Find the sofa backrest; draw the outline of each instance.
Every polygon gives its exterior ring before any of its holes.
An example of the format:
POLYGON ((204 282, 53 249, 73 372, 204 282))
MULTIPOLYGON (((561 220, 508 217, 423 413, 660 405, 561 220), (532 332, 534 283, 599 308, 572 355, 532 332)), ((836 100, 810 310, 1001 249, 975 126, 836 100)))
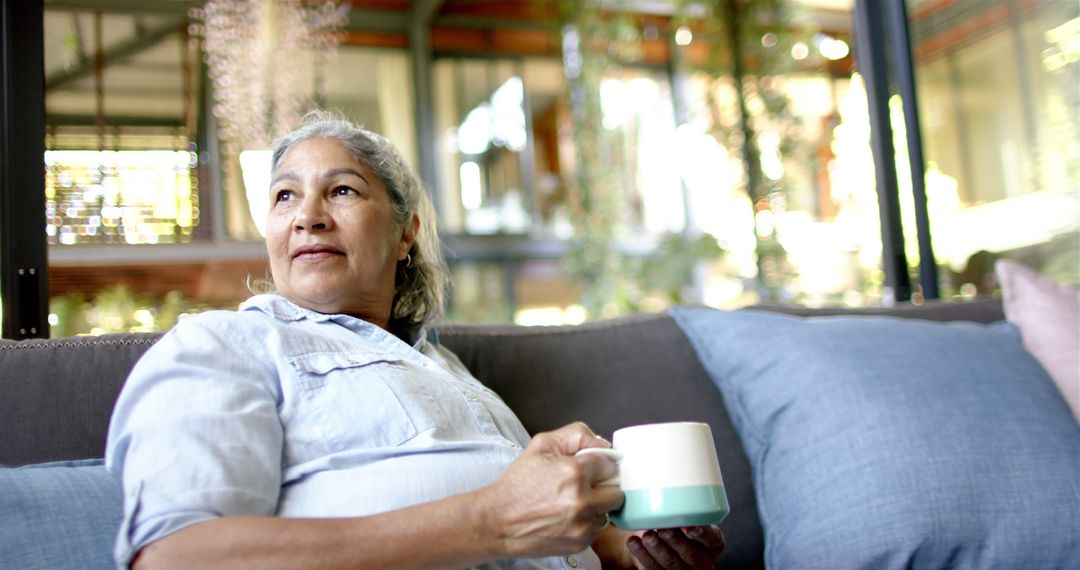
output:
MULTIPOLYGON (((668 421, 702 421, 712 426, 731 511, 725 524, 729 547, 724 559, 739 567, 761 567, 764 538, 758 517, 750 466, 719 393, 703 369, 685 335, 672 318, 663 314, 643 314, 567 327, 524 327, 512 325, 444 325, 437 327, 440 342, 456 354, 475 375, 508 403, 531 433, 552 429, 580 419, 609 439, 615 429, 628 425, 668 421)), ((102 457, 110 413, 128 372, 160 334, 121 334, 38 341, 0 342, 0 388, 6 396, 0 400, 0 431, 15 435, 0 442, 0 464, 12 465, 102 457)))
MULTIPOLYGON (((583 420, 599 433, 609 438, 614 430, 627 425, 667 421, 701 421, 711 424, 732 512, 722 525, 728 540, 723 567, 763 568, 764 535, 759 519, 750 464, 731 422, 720 394, 707 375, 681 328, 666 314, 641 314, 576 326, 527 328, 513 325, 442 325, 437 328, 441 342, 456 354, 469 369, 512 407, 530 432, 548 430, 576 420, 583 420)), ((52 461, 102 457, 110 414, 130 368, 161 334, 133 333, 45 340, 0 341, 0 432, 0 464, 11 466, 52 461)), ((1003 318, 1000 301, 986 300, 972 303, 911 306, 883 309, 810 309, 782 306, 756 308, 801 315, 866 314, 942 320, 998 321, 1003 318)))
POLYGON ((891 307, 862 307, 858 308, 844 307, 807 307, 795 305, 759 305, 749 308, 800 316, 836 316, 840 315, 889 316, 935 321, 967 321, 988 324, 1004 320, 1005 316, 1001 299, 987 297, 966 301, 932 301, 921 304, 904 303, 891 307))
MULTIPOLYGON (((665 315, 637 315, 576 326, 530 328, 511 325, 443 325, 438 327, 441 341, 461 358, 464 364, 508 402, 531 432, 552 428, 579 418, 586 421, 604 435, 622 425, 712 413, 721 402, 707 395, 699 399, 690 395, 712 393, 690 347, 676 325, 665 315), (687 383, 684 390, 669 385, 673 377, 687 383)), ((102 457, 109 418, 116 398, 130 369, 147 348, 161 336, 157 333, 128 333, 97 336, 21 341, 0 340, 0 433, 0 465, 19 465, 47 461, 102 457)), ((967 320, 986 323, 1004 319, 999 299, 985 299, 967 303, 933 303, 869 309, 811 309, 788 306, 760 306, 756 308, 801 315, 853 314, 887 315, 938 320, 967 320)))
POLYGON ((0 465, 12 466, 49 461, 96 458, 102 458, 106 432, 114 404, 127 375, 138 359, 161 335, 156 333, 125 333, 98 336, 18 341, 0 340, 0 421, 0 430, 5 436, 0 444, 0 465))

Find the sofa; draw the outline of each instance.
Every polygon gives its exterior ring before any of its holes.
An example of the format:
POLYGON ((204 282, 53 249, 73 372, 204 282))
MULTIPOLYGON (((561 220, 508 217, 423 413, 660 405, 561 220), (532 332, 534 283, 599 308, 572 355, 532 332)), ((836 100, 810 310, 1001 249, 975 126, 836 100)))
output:
MULTIPOLYGON (((1038 361, 1022 347, 1017 329, 1005 320, 1000 299, 860 309, 818 309, 764 305, 736 312, 690 307, 563 327, 442 324, 438 336, 479 379, 503 397, 533 434, 582 419, 603 436, 627 425, 682 420, 707 422, 712 428, 731 511, 722 524, 728 544, 717 568, 1080 568, 1080 427, 1038 361)), ((128 371, 159 334, 133 333, 0 343, 0 566, 7 568, 108 568, 121 511, 120 489, 101 464, 110 412, 128 371)))

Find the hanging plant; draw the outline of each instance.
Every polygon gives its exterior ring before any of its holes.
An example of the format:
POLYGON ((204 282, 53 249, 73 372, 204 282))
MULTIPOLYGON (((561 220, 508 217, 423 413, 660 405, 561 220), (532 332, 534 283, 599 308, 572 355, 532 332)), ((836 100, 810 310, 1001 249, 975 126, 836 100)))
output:
POLYGON ((220 126, 220 137, 229 153, 236 153, 245 149, 267 149, 274 138, 294 128, 302 114, 315 106, 315 99, 322 89, 322 70, 336 48, 340 38, 337 32, 345 23, 348 5, 334 0, 317 3, 298 0, 208 0, 203 6, 192 10, 194 34, 201 38, 215 101, 212 111, 220 126))
POLYGON ((604 76, 619 60, 634 59, 640 46, 640 38, 629 16, 603 12, 601 3, 565 0, 559 3, 559 29, 572 123, 575 168, 570 190, 571 218, 575 232, 566 262, 569 274, 584 286, 582 303, 590 315, 600 315, 616 299, 626 297, 624 279, 620 279, 623 262, 614 247, 624 206, 618 173, 624 166, 619 139, 604 126, 600 92, 604 76))
MULTIPOLYGON (((636 60, 641 53, 641 35, 632 14, 610 1, 560 1, 558 21, 572 122, 574 149, 574 176, 570 191, 575 233, 567 263, 569 274, 584 286, 582 303, 592 316, 640 309, 642 298, 660 289, 673 302, 682 302, 682 288, 694 278, 692 269, 701 261, 721 254, 719 247, 701 246, 698 237, 677 235, 662 238, 654 252, 642 258, 620 254, 616 247, 626 207, 619 174, 625 168, 618 133, 604 128, 600 83, 623 62, 636 60), (684 280, 681 287, 668 279, 659 284, 652 274, 658 270, 684 280), (669 271, 674 264, 669 258, 677 258, 678 271, 669 271)), ((791 47, 809 34, 792 28, 787 0, 722 0, 707 2, 677 1, 668 34, 687 28, 708 55, 696 68, 710 79, 705 93, 710 134, 734 156, 741 156, 746 167, 741 184, 754 207, 759 296, 765 300, 783 299, 794 272, 772 222, 785 205, 786 189, 782 174, 762 171, 761 133, 778 134, 780 141, 773 153, 787 154, 797 143, 798 124, 785 95, 778 89, 775 78, 792 70, 791 47), (722 102, 719 97, 727 88, 730 99, 722 102)))
POLYGON ((762 160, 762 133, 771 132, 779 136, 778 152, 784 156, 798 146, 799 119, 791 112, 789 99, 777 87, 776 78, 793 70, 792 48, 809 37, 809 31, 796 28, 791 17, 792 9, 788 0, 720 0, 713 2, 679 0, 673 20, 674 27, 691 26, 695 28, 694 41, 704 43, 708 56, 696 68, 709 78, 706 94, 709 122, 708 132, 734 156, 741 156, 745 167, 742 185, 752 204, 754 213, 759 296, 764 300, 787 300, 786 286, 796 275, 777 234, 775 215, 783 211, 786 201, 786 185, 782 172, 764 172, 762 160), (718 98, 725 89, 731 93, 736 103, 734 110, 718 98))

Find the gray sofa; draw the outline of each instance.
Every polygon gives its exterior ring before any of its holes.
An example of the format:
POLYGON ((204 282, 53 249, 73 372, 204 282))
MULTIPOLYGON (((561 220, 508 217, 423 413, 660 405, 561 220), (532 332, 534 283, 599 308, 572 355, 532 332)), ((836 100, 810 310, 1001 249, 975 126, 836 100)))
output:
MULTIPOLYGON (((503 397, 532 433, 582 419, 605 436, 624 425, 676 420, 704 421, 712 425, 732 512, 723 524, 729 545, 718 566, 726 568, 765 567, 766 537, 759 514, 751 464, 714 377, 703 366, 698 348, 670 314, 642 314, 576 326, 529 328, 507 325, 439 325, 440 342, 454 351, 476 376, 503 397)), ((0 465, 14 467, 56 461, 43 469, 83 469, 97 477, 104 471, 94 460, 102 456, 111 409, 128 371, 159 334, 129 334, 0 343, 0 465)), ((105 501, 115 492, 110 507, 78 511, 78 499, 42 498, 48 507, 60 510, 58 517, 34 522, 52 535, 97 533, 84 541, 94 552, 33 553, 33 544, 21 544, 4 552, 0 567, 106 567, 119 513, 119 490, 104 489, 105 501)), ((1003 319, 1001 304, 995 299, 858 310, 761 307, 757 309, 809 316, 852 314, 875 317, 892 316, 939 321, 995 322, 1003 319)), ((10 511, 31 508, 3 495, 11 491, 0 487, 0 528, 31 517, 31 513, 10 511)), ((11 529, 0 532, 0 547, 9 548, 5 541, 33 542, 11 529)), ((27 469, 0 469, 0 486, 5 484, 4 476, 21 476, 27 469)))

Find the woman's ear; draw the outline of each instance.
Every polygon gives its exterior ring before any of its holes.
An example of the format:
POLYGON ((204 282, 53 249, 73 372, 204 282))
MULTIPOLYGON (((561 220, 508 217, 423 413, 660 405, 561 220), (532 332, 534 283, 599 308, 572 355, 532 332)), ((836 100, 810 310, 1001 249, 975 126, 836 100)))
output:
POLYGON ((415 241, 418 230, 419 232, 420 221, 418 213, 414 213, 409 221, 404 224, 402 232, 399 250, 398 260, 404 260, 411 249, 415 241))

